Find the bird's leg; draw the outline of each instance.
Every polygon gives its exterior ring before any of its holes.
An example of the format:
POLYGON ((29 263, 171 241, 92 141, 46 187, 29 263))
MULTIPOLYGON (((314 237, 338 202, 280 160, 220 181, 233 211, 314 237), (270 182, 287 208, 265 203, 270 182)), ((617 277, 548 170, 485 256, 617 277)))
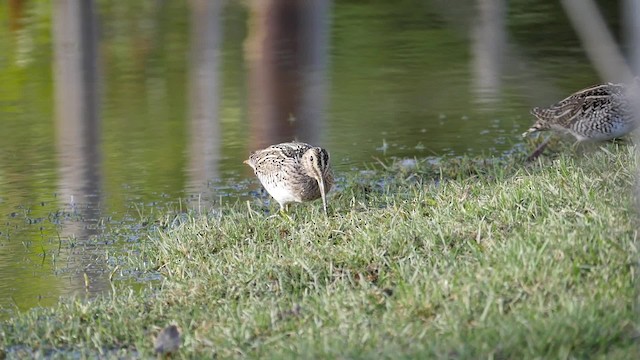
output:
POLYGON ((582 154, 578 153, 578 150, 580 150, 580 146, 581 142, 580 141, 576 141, 572 143, 571 147, 571 151, 575 154, 581 155, 582 154))
POLYGON ((596 142, 588 140, 581 140, 574 142, 571 147, 571 149, 575 155, 579 156, 583 156, 593 149, 593 147, 596 143, 596 142))
POLYGON ((288 217, 288 216, 286 213, 288 205, 289 204, 283 204, 279 203, 279 209, 278 213, 275 213, 267 217, 269 219, 271 218, 283 216, 288 217))
POLYGON ((289 209, 289 203, 285 203, 287 204, 280 204, 280 210, 279 212, 280 216, 284 218, 288 221, 293 224, 294 222, 293 220, 288 213, 289 209))

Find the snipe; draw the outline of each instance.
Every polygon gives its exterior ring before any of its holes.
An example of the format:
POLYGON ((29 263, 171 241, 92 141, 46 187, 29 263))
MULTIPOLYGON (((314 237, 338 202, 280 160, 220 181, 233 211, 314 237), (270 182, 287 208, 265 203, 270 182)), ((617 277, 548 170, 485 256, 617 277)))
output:
POLYGON ((325 149, 300 142, 289 142, 270 146, 262 150, 255 151, 250 154, 249 159, 244 162, 253 168, 256 175, 268 193, 279 203, 281 211, 285 211, 289 203, 310 201, 322 198, 324 211, 327 215, 327 206, 326 193, 330 190, 334 180, 329 163, 329 153, 325 149))
POLYGON ((635 114, 635 103, 640 100, 638 89, 639 80, 636 78, 633 85, 618 84, 610 83, 593 86, 579 91, 547 108, 534 107, 530 113, 536 117, 536 122, 524 133, 523 137, 538 131, 553 130, 573 135, 578 142, 587 141, 603 141, 620 137, 632 131, 636 127, 635 114))

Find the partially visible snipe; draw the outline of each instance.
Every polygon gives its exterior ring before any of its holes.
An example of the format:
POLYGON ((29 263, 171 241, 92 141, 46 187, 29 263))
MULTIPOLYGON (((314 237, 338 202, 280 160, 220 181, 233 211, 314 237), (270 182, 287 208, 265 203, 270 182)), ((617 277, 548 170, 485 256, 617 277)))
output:
POLYGON ((536 117, 536 122, 524 133, 523 137, 534 132, 548 130, 554 130, 573 135, 580 142, 589 140, 596 141, 602 141, 620 137, 632 131, 636 127, 635 114, 635 107, 640 98, 638 90, 638 77, 632 85, 608 83, 594 86, 581 90, 547 108, 534 107, 530 113, 536 117))
POLYGON ((281 212, 286 210, 289 203, 309 201, 322 198, 324 211, 327 215, 327 206, 326 193, 330 190, 334 180, 329 163, 329 153, 325 149, 300 142, 289 142, 270 146, 262 150, 255 151, 250 154, 249 159, 244 162, 253 168, 256 175, 268 193, 279 203, 281 212))

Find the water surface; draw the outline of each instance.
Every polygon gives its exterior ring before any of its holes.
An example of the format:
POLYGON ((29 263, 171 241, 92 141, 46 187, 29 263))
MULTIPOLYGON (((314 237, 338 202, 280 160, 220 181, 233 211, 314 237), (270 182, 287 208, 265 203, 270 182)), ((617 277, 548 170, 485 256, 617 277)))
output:
MULTIPOLYGON (((128 279, 134 287, 138 281, 115 267, 122 256, 135 256, 135 246, 141 239, 144 219, 169 208, 241 201, 258 185, 243 161, 251 150, 276 142, 297 139, 328 147, 337 173, 354 171, 377 159, 454 155, 499 156, 520 143, 519 135, 530 124, 529 107, 551 103, 580 88, 601 81, 559 4, 496 1, 372 1, 314 1, 291 7, 282 2, 248 2, 168 1, 90 2, 82 7, 82 18, 75 18, 58 3, 20 1, 0 4, 0 284, 0 307, 6 312, 53 304, 61 296, 95 294, 110 289, 109 279, 128 279)), ((620 29, 616 2, 601 1, 602 14, 616 37, 620 29)))

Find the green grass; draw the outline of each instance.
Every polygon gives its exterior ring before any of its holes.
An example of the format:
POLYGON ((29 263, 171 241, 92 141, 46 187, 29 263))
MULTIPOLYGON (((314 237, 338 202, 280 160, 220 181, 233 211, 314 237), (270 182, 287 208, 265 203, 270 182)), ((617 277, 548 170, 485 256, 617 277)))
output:
POLYGON ((579 157, 569 152, 525 165, 520 154, 504 160, 444 159, 438 164, 418 160, 415 167, 404 168, 398 164, 360 174, 347 174, 339 189, 331 193, 329 219, 324 216, 320 202, 294 206, 290 222, 282 217, 267 217, 260 202, 242 203, 211 211, 211 215, 163 216, 162 226, 140 245, 140 255, 127 258, 129 268, 162 273, 164 281, 138 294, 116 283, 113 294, 93 300, 68 300, 55 307, 34 309, 0 323, 0 348, 12 356, 51 355, 152 357, 153 337, 166 324, 175 323, 181 328, 183 341, 178 357, 325 358, 599 358, 615 359, 638 358, 636 312, 637 226, 632 193, 636 163, 633 147, 609 144, 579 157))

